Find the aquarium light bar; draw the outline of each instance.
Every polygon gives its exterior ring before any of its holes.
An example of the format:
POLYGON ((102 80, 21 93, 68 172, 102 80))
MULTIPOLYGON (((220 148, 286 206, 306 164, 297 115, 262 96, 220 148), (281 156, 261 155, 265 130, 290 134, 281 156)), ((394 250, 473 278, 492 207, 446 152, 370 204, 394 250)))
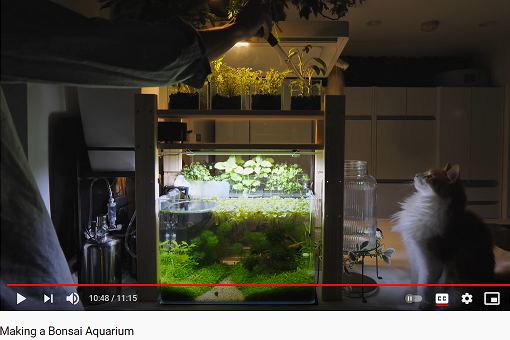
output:
POLYGON ((170 155, 180 155, 184 154, 188 156, 205 155, 224 155, 231 156, 229 155, 250 156, 254 155, 265 156, 286 156, 299 157, 302 155, 320 155, 324 152, 320 151, 301 151, 297 150, 293 151, 285 150, 274 150, 270 151, 248 150, 237 151, 225 150, 216 150, 200 151, 187 150, 183 151, 179 151, 163 152, 163 156, 170 155))

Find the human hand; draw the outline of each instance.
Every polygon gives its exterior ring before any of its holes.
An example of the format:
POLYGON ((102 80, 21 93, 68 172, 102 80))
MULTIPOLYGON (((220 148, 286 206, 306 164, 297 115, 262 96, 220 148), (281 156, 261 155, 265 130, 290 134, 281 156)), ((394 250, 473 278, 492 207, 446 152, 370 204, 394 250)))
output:
POLYGON ((271 32, 272 26, 272 17, 269 6, 261 4, 258 0, 250 0, 242 6, 236 15, 233 20, 233 24, 239 29, 244 41, 254 36, 262 36, 267 40, 271 32))

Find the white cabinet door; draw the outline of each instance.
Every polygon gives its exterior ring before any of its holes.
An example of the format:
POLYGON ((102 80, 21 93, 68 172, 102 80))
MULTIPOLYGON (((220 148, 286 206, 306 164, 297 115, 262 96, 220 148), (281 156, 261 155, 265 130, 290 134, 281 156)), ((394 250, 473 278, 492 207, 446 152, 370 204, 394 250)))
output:
POLYGON ((369 171, 372 175, 371 168, 372 143, 371 128, 372 120, 347 120, 345 123, 345 160, 360 160, 367 161, 369 165, 369 171))
POLYGON ((377 122, 377 164, 376 179, 413 179, 416 173, 422 172, 435 167, 436 140, 435 121, 429 120, 381 120, 377 122))
POLYGON ((400 205, 399 203, 403 202, 405 198, 413 194, 416 190, 414 187, 412 179, 408 183, 378 183, 377 190, 377 219, 389 219, 394 214, 400 210, 400 205))
POLYGON ((471 97, 472 108, 471 117, 471 162, 470 175, 469 179, 474 180, 496 180, 500 181, 502 177, 502 152, 503 100, 503 88, 472 88, 471 97))
POLYGON ((374 101, 373 96, 374 87, 344 87, 344 94, 346 97, 346 115, 367 116, 371 116, 372 114, 374 101))
POLYGON ((471 88, 440 88, 440 119, 439 123, 440 127, 440 147, 439 164, 442 168, 446 163, 459 164, 460 167, 461 179, 470 179, 470 169, 471 157, 470 153, 471 135, 471 88))
POLYGON ((407 96, 406 100, 407 108, 407 116, 435 116, 437 109, 437 88, 407 88, 407 96))
POLYGON ((375 100, 376 116, 406 116, 406 87, 399 88, 385 87, 376 87, 375 90, 375 100))

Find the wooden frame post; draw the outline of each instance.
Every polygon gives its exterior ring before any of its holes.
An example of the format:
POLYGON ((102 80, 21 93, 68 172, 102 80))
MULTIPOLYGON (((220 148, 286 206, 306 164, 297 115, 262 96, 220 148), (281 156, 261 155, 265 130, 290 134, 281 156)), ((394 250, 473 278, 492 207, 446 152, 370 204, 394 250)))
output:
MULTIPOLYGON (((152 284, 159 283, 159 254, 158 250, 159 236, 157 225, 157 206, 156 201, 159 195, 158 172, 157 127, 157 95, 142 95, 136 94, 135 99, 135 193, 137 236, 137 277, 138 283, 147 283, 152 284)), ((138 287, 138 300, 144 302, 158 300, 158 287, 138 287)))
MULTIPOLYGON (((343 224, 344 190, 344 159, 345 153, 344 149, 345 137, 345 96, 333 95, 325 96, 324 127, 324 198, 323 196, 324 219, 322 238, 323 251, 322 262, 322 284, 341 284, 343 271, 343 224)), ((335 301, 342 300, 343 287, 338 286, 322 287, 322 301, 335 301)))

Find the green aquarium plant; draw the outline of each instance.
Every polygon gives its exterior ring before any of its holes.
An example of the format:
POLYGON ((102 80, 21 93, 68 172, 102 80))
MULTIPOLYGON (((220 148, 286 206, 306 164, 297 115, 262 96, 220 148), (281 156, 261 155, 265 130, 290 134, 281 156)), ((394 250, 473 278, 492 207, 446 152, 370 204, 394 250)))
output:
POLYGON ((181 171, 181 173, 187 181, 211 181, 215 180, 207 166, 204 164, 200 164, 200 162, 192 162, 189 166, 185 166, 181 171))
POLYGON ((270 158, 263 159, 259 156, 245 162, 240 156, 230 156, 228 160, 224 162, 219 162, 214 165, 216 169, 225 171, 219 176, 220 180, 230 181, 231 187, 233 191, 240 192, 244 194, 251 192, 255 192, 262 184, 261 179, 266 177, 274 161, 270 158))
POLYGON ((297 164, 289 165, 285 163, 274 165, 271 173, 268 177, 266 184, 270 191, 278 191, 282 193, 302 192, 306 190, 309 178, 297 164))

